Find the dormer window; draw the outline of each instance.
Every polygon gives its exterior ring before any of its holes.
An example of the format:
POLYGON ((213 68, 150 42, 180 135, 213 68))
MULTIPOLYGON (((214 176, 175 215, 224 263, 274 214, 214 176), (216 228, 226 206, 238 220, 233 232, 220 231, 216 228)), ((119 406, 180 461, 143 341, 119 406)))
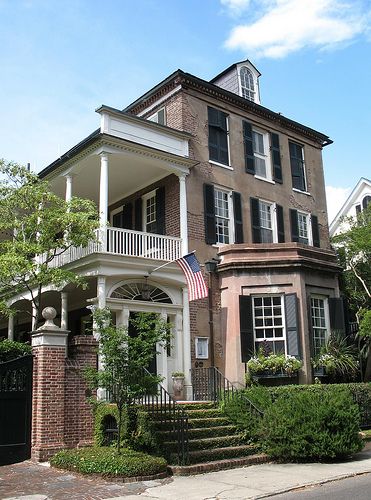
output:
POLYGON ((240 70, 240 75, 241 87, 242 97, 243 97, 250 100, 254 102, 255 100, 255 91, 254 80, 252 72, 245 66, 242 66, 240 70))

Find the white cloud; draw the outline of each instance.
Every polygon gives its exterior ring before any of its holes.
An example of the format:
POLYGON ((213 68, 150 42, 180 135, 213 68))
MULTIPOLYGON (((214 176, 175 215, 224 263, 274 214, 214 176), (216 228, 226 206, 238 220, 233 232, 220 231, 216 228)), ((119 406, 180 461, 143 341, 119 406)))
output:
MULTIPOLYGON (((354 0, 350 3, 340 0, 267 0, 259 1, 255 0, 250 3, 249 14, 254 15, 254 21, 234 27, 225 43, 226 47, 232 49, 240 49, 252 56, 259 57, 282 58, 305 47, 313 47, 321 49, 334 48, 340 44, 349 43, 358 35, 368 32, 370 15, 362 5, 361 0, 354 0)), ((221 0, 224 5, 228 6, 232 10, 237 8, 239 4, 247 3, 242 0, 221 0)))
POLYGON ((329 224, 332 221, 348 197, 351 191, 351 188, 346 188, 330 186, 326 186, 326 191, 327 207, 329 224))
POLYGON ((222 5, 228 9, 233 15, 237 15, 241 13, 248 8, 250 4, 250 0, 220 0, 222 5))

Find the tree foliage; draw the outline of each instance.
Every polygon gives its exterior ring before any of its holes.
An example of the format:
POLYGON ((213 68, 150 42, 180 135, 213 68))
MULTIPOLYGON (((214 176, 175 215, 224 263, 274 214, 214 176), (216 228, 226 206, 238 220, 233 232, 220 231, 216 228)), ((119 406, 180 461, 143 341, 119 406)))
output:
POLYGON ((334 236, 333 241, 340 250, 339 252, 344 270, 345 285, 348 295, 357 309, 364 308, 370 308, 371 304, 371 268, 370 264, 371 260, 371 203, 368 207, 355 217, 347 217, 343 219, 343 223, 348 229, 340 234, 334 236))
MULTIPOLYGON (((139 313, 133 318, 129 320, 136 332, 135 336, 129 335, 128 329, 120 326, 115 326, 112 321, 111 312, 107 309, 94 309, 93 314, 95 330, 99 337, 99 353, 104 365, 100 369, 88 368, 85 373, 88 382, 91 388, 103 388, 108 391, 111 401, 117 405, 118 411, 118 436, 117 447, 120 452, 122 422, 124 409, 130 420, 134 412, 130 412, 130 407, 134 405, 136 399, 146 394, 157 393, 157 384, 163 379, 159 376, 150 373, 144 369, 148 366, 156 353, 156 345, 160 343, 167 344, 170 340, 170 325, 157 314, 147 313, 139 313)), ((129 432, 134 431, 129 424, 129 432)), ((132 421, 136 420, 133 416, 132 421)))
POLYGON ((35 323, 37 324, 41 306, 41 294, 44 287, 48 285, 59 287, 69 283, 74 283, 79 286, 83 286, 83 280, 73 272, 53 266, 53 260, 66 252, 73 246, 85 246, 95 239, 95 229, 99 226, 98 213, 92 201, 73 197, 69 203, 50 191, 48 183, 18 164, 0 160, 0 302, 0 312, 7 315, 13 312, 8 306, 8 299, 18 294, 28 293, 36 311, 35 323))

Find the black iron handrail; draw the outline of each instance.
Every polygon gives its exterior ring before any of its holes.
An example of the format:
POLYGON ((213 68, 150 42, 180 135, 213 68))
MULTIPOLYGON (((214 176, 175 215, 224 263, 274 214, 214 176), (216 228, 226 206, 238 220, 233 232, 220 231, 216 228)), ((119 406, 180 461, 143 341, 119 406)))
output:
POLYGON ((193 396, 195 400, 199 400, 220 402, 225 400, 229 401, 233 398, 237 398, 239 399, 249 406, 251 412, 257 416, 262 417, 264 413, 244 394, 215 367, 210 367, 208 368, 197 368, 192 370, 192 374, 193 396))
MULTIPOLYGON (((136 402, 144 407, 146 411, 156 417, 156 422, 168 424, 171 438, 177 443, 177 449, 178 465, 184 465, 188 464, 189 460, 188 431, 188 416, 182 407, 181 408, 166 389, 159 383, 157 387, 157 391, 154 395, 150 394, 146 394, 137 399, 136 402)), ((150 375, 150 373, 143 367, 143 375, 150 375)))

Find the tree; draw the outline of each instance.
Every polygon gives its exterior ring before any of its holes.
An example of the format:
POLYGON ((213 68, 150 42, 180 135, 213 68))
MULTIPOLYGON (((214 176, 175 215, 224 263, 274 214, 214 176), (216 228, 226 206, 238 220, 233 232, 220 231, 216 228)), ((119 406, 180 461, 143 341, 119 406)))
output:
POLYGON ((15 313, 8 305, 9 299, 17 294, 28 293, 35 310, 34 325, 38 324, 41 308, 41 296, 44 287, 48 285, 59 287, 71 282, 78 286, 84 286, 84 280, 75 273, 53 265, 53 260, 73 246, 84 246, 96 239, 95 232, 99 225, 98 213, 92 201, 73 197, 68 203, 50 191, 48 183, 18 164, 0 159, 0 312, 8 316, 15 313))
POLYGON ((346 217, 342 221, 347 228, 344 232, 334 237, 333 241, 339 250, 339 254, 343 269, 343 285, 344 291, 349 300, 350 306, 355 314, 360 325, 360 337, 364 343, 362 351, 367 355, 367 363, 365 373, 365 380, 371 380, 371 333, 370 326, 371 292, 371 203, 368 207, 355 217, 346 217))
POLYGON ((162 377, 150 373, 145 369, 156 354, 156 343, 168 343, 170 339, 170 325, 157 314, 147 313, 139 313, 129 321, 136 332, 135 336, 129 335, 128 329, 120 326, 115 326, 112 321, 111 312, 107 309, 93 309, 93 318, 95 326, 95 331, 99 337, 99 352, 104 366, 97 370, 91 367, 84 372, 90 387, 94 389, 103 388, 107 390, 111 401, 117 405, 118 413, 118 428, 117 451, 120 453, 124 411, 128 415, 129 423, 129 432, 134 429, 136 418, 135 411, 131 411, 136 400, 143 395, 157 393, 157 384, 161 382, 162 377))

